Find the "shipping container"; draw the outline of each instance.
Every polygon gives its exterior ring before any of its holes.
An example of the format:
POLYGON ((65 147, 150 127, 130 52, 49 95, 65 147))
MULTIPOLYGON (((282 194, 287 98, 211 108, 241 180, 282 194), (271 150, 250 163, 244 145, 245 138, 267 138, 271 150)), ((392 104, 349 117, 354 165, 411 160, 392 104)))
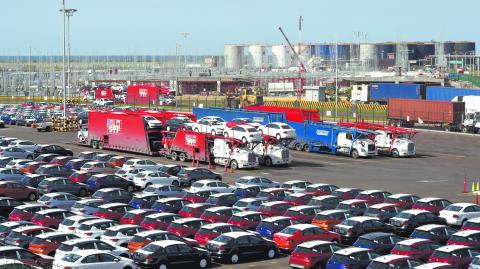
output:
POLYGON ((251 111, 240 109, 218 108, 214 107, 208 108, 202 108, 194 107, 192 111, 195 116, 199 119, 203 117, 210 116, 217 116, 222 118, 227 121, 237 118, 248 118, 253 120, 254 122, 262 124, 267 124, 271 122, 284 122, 286 118, 285 113, 255 111, 251 111))
POLYGON ((285 113, 287 121, 297 122, 312 121, 317 122, 321 122, 320 116, 318 110, 311 110, 298 108, 284 107, 271 106, 259 105, 252 105, 250 106, 245 106, 244 109, 247 110, 257 111, 270 112, 285 113))
POLYGON ((388 99, 388 119, 395 123, 407 126, 412 126, 416 123, 426 123, 448 125, 453 127, 458 126, 463 122, 465 110, 465 102, 436 101, 426 100, 398 99, 388 99))
POLYGON ((450 101, 457 96, 480 96, 480 89, 472 88, 461 88, 445 87, 433 86, 429 86, 426 90, 426 99, 428 100, 445 101, 450 101))
POLYGON ((384 83, 377 83, 373 84, 370 84, 369 101, 374 102, 386 102, 390 98, 416 99, 422 99, 422 93, 420 84, 406 84, 384 83))
POLYGON ((95 91, 95 99, 113 99, 114 97, 113 92, 111 88, 96 88, 95 91))

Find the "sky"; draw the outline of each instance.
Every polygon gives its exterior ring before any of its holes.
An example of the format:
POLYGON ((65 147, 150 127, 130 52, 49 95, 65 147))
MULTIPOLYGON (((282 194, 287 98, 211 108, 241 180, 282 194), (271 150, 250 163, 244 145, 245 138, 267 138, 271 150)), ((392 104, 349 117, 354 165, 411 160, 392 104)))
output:
MULTIPOLYGON (((299 42, 298 19, 300 15, 304 18, 302 36, 302 42, 360 42, 355 32, 365 34, 367 42, 388 41, 472 40, 478 42, 480 30, 478 12, 480 8, 480 0, 457 0, 453 1, 439 0, 338 0, 334 1, 314 0, 296 0, 292 1, 280 0, 170 0, 66 0, 66 8, 74 8, 79 11, 71 18, 71 55, 175 55, 177 46, 179 54, 186 52, 193 55, 223 55, 223 44, 242 43, 285 43, 277 27, 282 26, 292 42, 299 42), (185 39, 180 33, 190 33, 185 39)), ((2 0, 0 4, 0 55, 27 55, 31 46, 33 55, 59 55, 62 51, 62 27, 61 0, 2 0)))

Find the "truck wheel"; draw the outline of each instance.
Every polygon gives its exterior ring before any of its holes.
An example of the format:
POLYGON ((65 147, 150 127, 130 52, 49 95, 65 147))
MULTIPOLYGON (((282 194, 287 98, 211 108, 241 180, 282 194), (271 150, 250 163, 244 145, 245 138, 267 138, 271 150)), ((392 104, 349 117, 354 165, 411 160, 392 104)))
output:
POLYGON ((270 157, 266 157, 264 161, 265 166, 270 167, 273 165, 272 159, 270 157))
POLYGON ((303 148, 301 144, 300 143, 296 143, 294 147, 296 149, 294 150, 301 151, 302 151, 302 147, 303 148))
POLYGON ((397 149, 393 149, 391 154, 393 158, 397 158, 401 155, 399 155, 399 151, 397 149))
POLYGON ((98 149, 103 150, 104 148, 104 146, 102 142, 98 142, 98 149))
POLYGON ((280 134, 276 134, 276 139, 278 140, 282 139, 281 138, 280 134))
POLYGON ((211 133, 211 135, 215 136, 216 135, 216 131, 214 130, 212 130, 211 133))
POLYGON ((307 152, 309 152, 309 146, 310 145, 306 144, 303 146, 303 150, 307 152))
POLYGON ((177 161, 178 157, 178 156, 177 152, 173 151, 171 154, 171 160, 176 161, 177 161))
POLYGON ((98 144, 97 141, 92 141, 91 144, 93 149, 97 149, 98 148, 98 144))
POLYGON ((247 141, 246 137, 242 137, 242 141, 243 143, 247 143, 247 141))
POLYGON ((357 159, 359 156, 359 154, 357 150, 355 148, 353 151, 352 149, 351 156, 352 158, 357 159))
POLYGON ((239 169, 238 168, 238 162, 236 160, 232 160, 230 163, 231 168, 233 168, 235 170, 239 169))
POLYGON ((184 162, 188 159, 187 158, 186 154, 182 152, 182 153, 179 154, 179 160, 183 162, 184 162))
POLYGON ((195 127, 194 132, 199 132, 199 130, 200 129, 196 128, 195 127))
POLYGON ((463 134, 464 133, 468 133, 469 132, 469 128, 465 126, 463 126, 461 130, 463 134))

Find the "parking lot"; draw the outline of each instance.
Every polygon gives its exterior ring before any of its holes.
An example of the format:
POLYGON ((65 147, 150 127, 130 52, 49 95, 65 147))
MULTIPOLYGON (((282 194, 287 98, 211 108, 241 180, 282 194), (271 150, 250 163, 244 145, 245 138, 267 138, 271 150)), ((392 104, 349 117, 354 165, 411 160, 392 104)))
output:
MULTIPOLYGON (((422 196, 442 197, 455 202, 474 202, 474 196, 470 194, 463 194, 463 177, 468 176, 467 190, 470 191, 471 179, 478 180, 478 164, 480 160, 480 155, 477 149, 480 144, 476 136, 426 131, 420 131, 415 140, 418 154, 416 158, 395 159, 388 157, 381 156, 369 159, 352 159, 347 157, 301 152, 293 152, 293 162, 289 167, 261 168, 253 170, 238 170, 233 173, 229 171, 224 172, 223 167, 216 167, 215 172, 222 174, 223 181, 231 184, 239 177, 249 175, 261 175, 280 182, 295 179, 307 180, 314 183, 330 183, 343 187, 357 187, 363 189, 381 189, 396 193, 412 193, 422 196)), ((0 130, 1 135, 34 141, 38 143, 57 144, 72 150, 76 154, 90 149, 73 143, 76 133, 72 132, 60 133, 41 133, 32 128, 18 127, 11 127, 0 130)), ((222 266, 226 268, 286 268, 288 264, 288 257, 284 256, 276 259, 222 266)), ((163 164, 176 162, 160 157, 154 157, 108 151, 104 151, 135 157, 150 159, 163 164)), ((204 163, 199 166, 207 167, 204 163)))

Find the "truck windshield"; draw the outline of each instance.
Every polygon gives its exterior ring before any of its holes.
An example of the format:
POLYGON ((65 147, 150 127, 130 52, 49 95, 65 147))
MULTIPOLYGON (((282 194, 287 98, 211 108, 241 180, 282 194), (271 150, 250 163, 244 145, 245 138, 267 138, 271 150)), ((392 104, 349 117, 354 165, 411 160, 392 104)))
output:
POLYGON ((356 138, 357 139, 368 139, 368 136, 366 134, 362 133, 357 133, 356 138))

